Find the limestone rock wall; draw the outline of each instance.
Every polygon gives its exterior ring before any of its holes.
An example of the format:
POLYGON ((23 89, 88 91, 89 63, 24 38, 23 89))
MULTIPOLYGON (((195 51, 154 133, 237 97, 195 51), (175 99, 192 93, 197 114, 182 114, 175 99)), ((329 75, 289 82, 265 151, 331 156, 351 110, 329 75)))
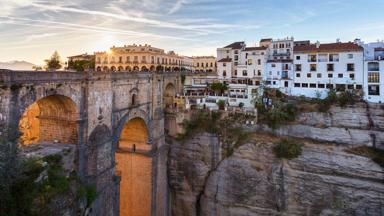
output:
MULTIPOLYGON (((317 140, 333 142, 351 145, 360 145, 375 146, 384 150, 384 110, 381 104, 370 104, 368 105, 363 103, 344 108, 336 107, 332 107, 328 113, 321 113, 317 112, 300 114, 296 122, 288 125, 283 126, 275 130, 274 133, 278 135, 285 135, 303 138, 308 138, 317 140)), ((259 130, 269 132, 273 131, 265 125, 257 125, 250 130, 259 130)))
POLYGON ((277 159, 273 153, 273 141, 269 142, 253 140, 237 149, 232 156, 217 163, 212 163, 215 154, 212 150, 217 141, 210 135, 205 134, 196 137, 182 144, 174 142, 171 146, 169 168, 169 179, 171 194, 171 203, 172 215, 265 215, 384 215, 384 173, 382 168, 370 159, 344 152, 347 147, 340 145, 327 145, 316 143, 306 143, 301 156, 290 161, 277 159))
POLYGON ((219 154, 217 151, 219 148, 218 138, 210 134, 202 134, 184 142, 173 140, 167 142, 170 143, 170 148, 168 160, 168 179, 170 190, 171 202, 170 200, 171 210, 171 215, 183 216, 184 215, 197 215, 200 203, 199 200, 204 191, 206 181, 211 171, 215 169, 219 160, 219 154))

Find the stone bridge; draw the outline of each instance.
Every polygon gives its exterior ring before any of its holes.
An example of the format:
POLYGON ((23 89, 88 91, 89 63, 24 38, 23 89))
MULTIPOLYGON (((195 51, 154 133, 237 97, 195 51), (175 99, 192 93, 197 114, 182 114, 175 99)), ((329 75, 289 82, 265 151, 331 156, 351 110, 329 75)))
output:
POLYGON ((121 72, 109 73, 67 72, 63 71, 51 72, 21 71, 0 70, 0 135, 5 138, 17 141, 25 145, 58 143, 75 146, 75 170, 82 180, 96 185, 99 195, 93 206, 93 215, 168 215, 168 197, 166 168, 167 154, 167 147, 164 134, 164 95, 171 96, 182 90, 180 74, 176 73, 129 73, 121 72))

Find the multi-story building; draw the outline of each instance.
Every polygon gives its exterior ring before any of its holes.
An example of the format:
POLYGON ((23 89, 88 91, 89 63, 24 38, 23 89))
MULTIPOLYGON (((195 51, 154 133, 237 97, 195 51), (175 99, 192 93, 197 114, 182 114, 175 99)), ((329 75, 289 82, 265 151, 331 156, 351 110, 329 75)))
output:
POLYGON ((236 42, 229 45, 223 48, 217 49, 218 63, 218 77, 221 79, 227 79, 228 82, 235 84, 242 84, 259 85, 262 79, 265 69, 266 62, 268 57, 268 48, 264 41, 259 43, 265 46, 255 47, 246 47, 245 42, 236 42))
POLYGON ((198 72, 210 73, 212 73, 216 74, 217 69, 217 65, 216 58, 213 56, 195 56, 193 58, 192 56, 194 72, 195 71, 198 72))
POLYGON ((176 54, 172 51, 166 52, 162 49, 156 48, 149 45, 125 45, 122 47, 112 47, 109 51, 103 52, 95 52, 96 63, 95 65, 96 71, 179 71, 188 64, 183 57, 176 54))
POLYGON ((325 96, 328 88, 334 88, 338 90, 353 89, 362 89, 363 81, 364 63, 364 55, 363 48, 357 44, 352 42, 345 43, 337 42, 338 43, 321 44, 318 42, 315 44, 306 43, 302 44, 297 44, 294 48, 294 85, 290 94, 298 96, 303 95, 309 97, 325 96))
POLYGON ((364 44, 359 41, 364 48, 365 55, 364 68, 364 99, 370 102, 379 103, 384 102, 384 46, 384 42, 376 42, 372 43, 364 44))
POLYGON ((293 74, 292 70, 294 39, 292 38, 284 38, 286 39, 270 40, 269 38, 269 55, 268 60, 266 66, 266 73, 264 73, 264 78, 266 82, 266 85, 272 88, 279 88, 285 91, 285 93, 289 93, 290 90, 293 85, 293 74))

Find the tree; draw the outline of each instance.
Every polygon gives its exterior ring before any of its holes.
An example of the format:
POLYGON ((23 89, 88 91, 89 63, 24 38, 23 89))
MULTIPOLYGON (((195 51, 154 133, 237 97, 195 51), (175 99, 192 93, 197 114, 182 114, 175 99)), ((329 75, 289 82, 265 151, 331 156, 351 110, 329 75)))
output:
POLYGON ((45 68, 48 70, 56 70, 61 68, 62 66, 61 60, 60 56, 56 50, 51 57, 52 58, 48 59, 45 60, 46 64, 45 68))
POLYGON ((43 67, 34 65, 33 67, 32 65, 32 69, 36 71, 41 70, 43 69, 41 68, 43 67))
POLYGON ((210 89, 214 91, 215 93, 219 93, 223 94, 225 90, 226 91, 228 90, 228 86, 226 84, 220 83, 213 83, 210 85, 210 89))
POLYGON ((84 71, 95 67, 95 61, 93 60, 77 60, 75 61, 69 61, 68 64, 68 68, 71 69, 75 69, 77 71, 84 71))

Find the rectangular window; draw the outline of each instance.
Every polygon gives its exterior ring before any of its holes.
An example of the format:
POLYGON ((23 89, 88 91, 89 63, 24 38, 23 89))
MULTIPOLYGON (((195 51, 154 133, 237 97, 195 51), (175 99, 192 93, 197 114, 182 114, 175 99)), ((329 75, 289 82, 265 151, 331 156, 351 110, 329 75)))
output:
POLYGON ((296 58, 296 60, 300 60, 301 58, 301 56, 297 55, 296 58))
POLYGON ((347 64, 347 71, 355 71, 355 67, 353 63, 349 63, 351 64, 347 64))
POLYGON ((243 76, 247 76, 247 70, 243 70, 243 76))
POLYGON ((354 89, 354 85, 347 85, 347 88, 351 90, 354 89))
POLYGON ((334 71, 334 64, 327 64, 327 71, 332 72, 334 71))
POLYGON ((302 83, 302 87, 304 88, 308 88, 308 84, 306 83, 302 83))
POLYGON ((318 88, 325 88, 325 84, 318 84, 318 88))
POLYGON ((329 89, 333 89, 334 88, 333 84, 326 84, 326 88, 329 89))
MULTIPOLYGON (((226 63, 223 63, 223 66, 226 67, 226 63)), ((198 65, 199 65, 199 64, 198 63, 198 65)))
POLYGON ((348 59, 353 59, 353 54, 348 54, 348 59))
POLYGON ((328 74, 328 78, 333 78, 333 74, 328 74))
POLYGON ((257 75, 260 76, 261 76, 261 70, 258 70, 258 71, 257 75))
POLYGON ((327 62, 328 60, 328 55, 326 54, 319 54, 318 57, 318 62, 327 62))
POLYGON ((317 70, 317 68, 316 64, 310 64, 310 71, 313 72, 317 70))
POLYGON ((274 64, 272 64, 271 67, 276 67, 276 65, 274 64))
POLYGON ((234 75, 237 76, 237 70, 234 70, 234 75))
POLYGON ((322 76, 321 72, 320 74, 319 72, 317 75, 317 78, 321 78, 322 76))
POLYGON ((258 59, 258 65, 261 65, 261 61, 262 60, 258 59))
POLYGON ((355 79, 355 75, 356 74, 352 73, 348 76, 352 79, 350 80, 354 80, 355 79))
POLYGON ((362 85, 356 85, 356 89, 360 90, 361 88, 362 90, 362 85))
POLYGON ((300 78, 301 76, 301 74, 300 73, 296 73, 296 77, 300 78))
POLYGON ((300 83, 294 83, 294 87, 301 87, 300 83))
POLYGON ((368 71, 379 71, 379 63, 377 62, 369 62, 368 65, 368 71))
POLYGON ((380 89, 379 85, 368 85, 368 94, 371 95, 380 95, 380 89))
POLYGON ((252 59, 248 59, 248 65, 252 65, 252 59))
POLYGON ((310 88, 316 88, 316 84, 315 83, 311 83, 310 86, 310 88))
POLYGON ((343 78, 343 74, 338 74, 338 78, 343 78))
POLYGON ((295 71, 301 71, 302 70, 301 65, 302 64, 296 64, 295 67, 295 71))
POLYGON ((345 91, 346 86, 343 84, 336 84, 336 90, 339 91, 345 91))
POLYGON ((307 75, 307 78, 311 78, 311 74, 309 72, 307 75))
POLYGON ((308 55, 308 62, 317 62, 317 56, 315 55, 308 55))
POLYGON ((380 74, 378 73, 370 73, 372 72, 368 73, 368 83, 379 83, 380 81, 380 74))
POLYGON ((332 62, 338 62, 339 60, 339 55, 337 54, 329 54, 329 61, 332 62))
POLYGON ((223 74, 223 76, 226 77, 226 71, 224 69, 223 74))

